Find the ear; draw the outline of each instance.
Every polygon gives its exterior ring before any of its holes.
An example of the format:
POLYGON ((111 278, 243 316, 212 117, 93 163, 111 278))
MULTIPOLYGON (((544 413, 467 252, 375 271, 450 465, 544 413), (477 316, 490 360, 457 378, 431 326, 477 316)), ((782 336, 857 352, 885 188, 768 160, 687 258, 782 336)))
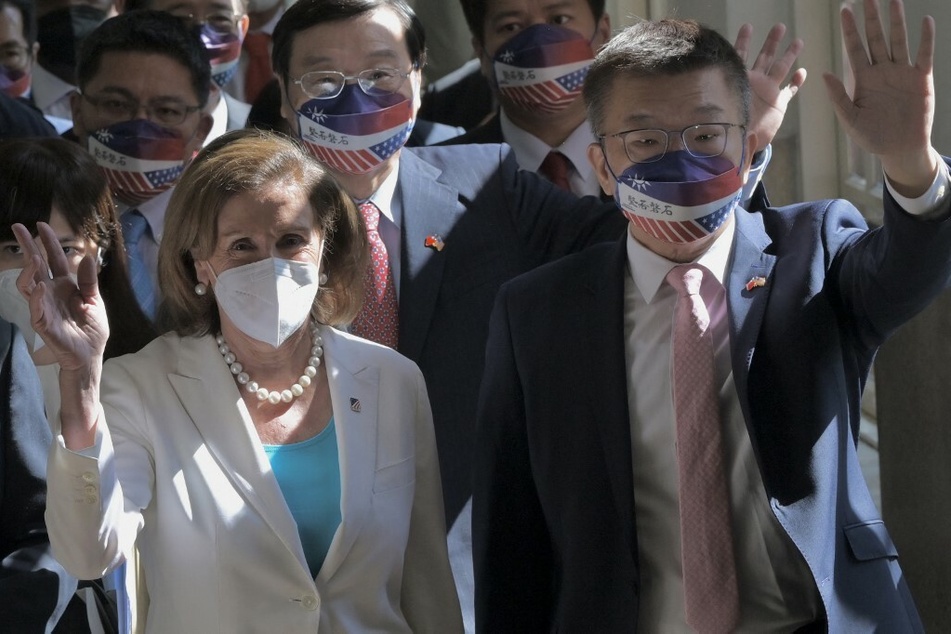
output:
POLYGON ((480 69, 483 76, 489 81, 490 85, 495 85, 493 78, 493 65, 491 57, 489 56, 481 42, 474 36, 470 39, 475 56, 480 60, 480 69))
POLYGON ((246 36, 248 32, 249 28, 250 22, 248 15, 244 14, 240 19, 237 25, 240 33, 240 37, 242 41, 246 36))
POLYGON ((77 91, 73 91, 70 95, 69 101, 72 114, 73 128, 73 132, 83 145, 85 144, 88 131, 84 123, 82 113, 82 95, 77 91))
POLYGON ((594 52, 597 53, 600 48, 611 39, 611 30, 610 17, 608 13, 604 12, 598 22, 596 29, 596 36, 592 41, 594 52))
POLYGON ((281 103, 280 112, 285 121, 294 135, 299 135, 298 123, 295 109, 291 103, 285 81, 283 77, 279 76, 278 79, 281 97, 281 103))
POLYGON ((210 131, 213 123, 211 115, 201 111, 199 121, 195 133, 186 145, 186 149, 184 159, 186 162, 190 161, 193 157, 201 148, 205 139, 210 131))
POLYGON ((742 182, 745 184, 748 180, 751 167, 758 140, 755 131, 747 134, 745 142, 744 162, 741 167, 742 171, 742 182))
POLYGON ((608 196, 614 197, 616 183, 614 177, 608 167, 607 161, 602 148, 599 143, 590 143, 587 149, 587 156, 589 161, 593 167, 603 192, 608 196))
POLYGON ((211 289, 212 285, 212 279, 207 261, 198 259, 193 249, 191 253, 196 276, 197 280, 211 289))

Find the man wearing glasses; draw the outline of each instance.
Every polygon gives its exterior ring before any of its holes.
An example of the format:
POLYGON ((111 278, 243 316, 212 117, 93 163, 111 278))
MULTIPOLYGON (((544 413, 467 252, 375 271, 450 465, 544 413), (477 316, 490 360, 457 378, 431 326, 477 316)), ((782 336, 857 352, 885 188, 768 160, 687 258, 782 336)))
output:
POLYGON ((362 209, 373 249, 374 266, 367 273, 365 306, 350 328, 354 333, 391 346, 416 362, 424 373, 434 417, 447 522, 450 555, 467 629, 473 628, 470 516, 471 477, 476 407, 489 315, 496 292, 503 282, 534 267, 597 242, 615 239, 627 226, 614 205, 592 197, 579 199, 530 172, 520 171, 512 149, 500 144, 415 148, 403 148, 419 108, 421 70, 425 62, 425 38, 420 22, 404 0, 299 0, 287 10, 274 31, 273 64, 280 83, 283 116, 292 130, 318 159, 329 167, 362 209))
POLYGON ((566 631, 725 632, 862 631, 913 632, 923 631, 891 541, 867 489, 856 455, 861 393, 877 348, 894 329, 926 306, 951 281, 951 206, 948 167, 932 147, 934 22, 926 20, 916 61, 909 60, 902 4, 891 0, 891 40, 885 39, 875 0, 865 0, 867 55, 851 9, 842 12, 843 39, 855 77, 852 97, 831 73, 824 78, 842 127, 857 144, 880 158, 885 174, 884 226, 870 231, 858 211, 846 201, 835 200, 748 212, 737 204, 757 140, 750 131, 750 89, 743 63, 724 37, 689 20, 644 21, 623 31, 601 50, 589 72, 583 94, 597 139, 587 151, 602 186, 628 220, 627 235, 523 276, 500 289, 491 320, 477 424, 473 508, 477 629, 486 632, 566 631))
POLYGON ((166 12, 182 20, 185 25, 197 33, 208 52, 211 64, 211 88, 205 112, 212 116, 212 127, 204 142, 205 146, 224 132, 245 128, 251 106, 230 95, 226 90, 238 75, 242 44, 248 31, 247 0, 134 0, 130 2, 120 0, 117 4, 118 9, 151 9, 166 12))
POLYGON ((201 147, 213 121, 205 112, 211 80, 208 54, 197 35, 179 19, 158 11, 133 11, 108 20, 88 36, 82 48, 77 68, 79 89, 72 97, 74 132, 79 142, 87 147, 105 173, 119 204, 133 287, 142 309, 153 318, 158 304, 156 271, 158 245, 161 239, 166 207, 174 186, 188 161, 201 147))

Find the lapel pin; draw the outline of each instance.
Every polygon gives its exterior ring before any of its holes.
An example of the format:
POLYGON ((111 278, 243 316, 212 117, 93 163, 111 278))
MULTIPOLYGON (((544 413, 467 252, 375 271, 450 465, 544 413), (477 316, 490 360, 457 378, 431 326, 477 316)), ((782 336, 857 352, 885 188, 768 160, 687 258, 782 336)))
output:
POLYGON ((352 412, 361 413, 361 405, 360 400, 356 398, 350 397, 349 402, 350 400, 350 408, 352 412))
POLYGON ((754 276, 746 283, 745 287, 747 291, 752 291, 754 288, 766 286, 766 278, 761 276, 754 276))
POLYGON ((433 234, 426 237, 423 245, 427 248, 433 249, 437 251, 442 251, 445 245, 445 244, 441 238, 438 234, 433 234))

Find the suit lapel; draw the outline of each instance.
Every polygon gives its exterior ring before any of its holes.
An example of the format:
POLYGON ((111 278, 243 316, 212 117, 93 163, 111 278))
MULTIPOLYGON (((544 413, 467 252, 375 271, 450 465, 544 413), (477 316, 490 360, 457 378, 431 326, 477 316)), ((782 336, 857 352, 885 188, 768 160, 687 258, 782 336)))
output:
POLYGON ((331 328, 323 327, 322 332, 326 354, 326 361, 337 436, 341 487, 341 523, 334 537, 318 576, 321 580, 326 581, 334 574, 350 551, 366 520, 366 516, 372 505, 372 488, 376 465, 376 454, 379 414, 379 367, 365 365, 361 355, 353 350, 342 336, 331 328))
POLYGON ((422 160, 410 151, 403 150, 400 161, 400 188, 402 204, 402 256, 399 315, 400 319, 399 351, 410 358, 417 359, 421 353, 439 292, 447 254, 452 252, 450 234, 459 217, 464 211, 457 190, 440 181, 441 171, 422 160), (425 246, 428 236, 439 236, 447 246, 444 251, 425 246))
POLYGON ((207 336, 197 340, 183 339, 178 351, 178 373, 169 373, 168 378, 181 403, 203 438, 207 449, 237 490, 254 510, 259 513, 307 570, 307 565, 300 542, 296 524, 287 507, 282 493, 261 445, 249 413, 226 366, 222 361, 213 337, 207 336))
POLYGON ((587 281, 588 302, 582 308, 586 321, 582 343, 579 347, 579 376, 588 378, 588 411, 594 413, 612 493, 626 541, 631 547, 635 561, 637 552, 634 518, 634 501, 630 427, 630 419, 627 402, 624 329, 624 275, 627 264, 626 233, 615 248, 604 250, 604 257, 594 260, 587 281))
POLYGON ((765 252, 771 242, 764 229, 761 215, 738 209, 736 213, 736 231, 728 280, 726 284, 730 321, 730 337, 734 379, 740 402, 747 420, 749 421, 748 378, 756 343, 772 287, 772 273, 776 257, 765 252), (747 289, 748 283, 756 277, 764 278, 765 284, 747 289))

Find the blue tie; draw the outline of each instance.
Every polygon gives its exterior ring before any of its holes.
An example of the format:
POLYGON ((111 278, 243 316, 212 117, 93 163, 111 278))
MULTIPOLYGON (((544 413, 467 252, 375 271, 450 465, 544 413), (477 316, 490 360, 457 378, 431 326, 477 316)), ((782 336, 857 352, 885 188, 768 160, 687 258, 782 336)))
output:
POLYGON ((152 279, 139 247, 140 239, 150 231, 147 220, 136 210, 130 210, 122 215, 121 221, 125 243, 131 283, 137 300, 142 310, 149 318, 154 320, 155 314, 155 296, 152 279))

